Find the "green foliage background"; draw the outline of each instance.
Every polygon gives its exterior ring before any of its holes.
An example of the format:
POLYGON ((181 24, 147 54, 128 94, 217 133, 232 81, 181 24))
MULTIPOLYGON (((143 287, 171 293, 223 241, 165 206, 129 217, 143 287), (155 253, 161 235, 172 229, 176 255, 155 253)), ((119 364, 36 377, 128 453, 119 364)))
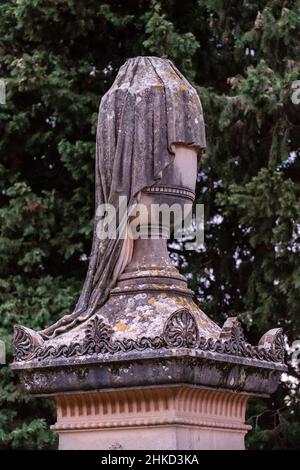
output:
MULTIPOLYGON (((197 254, 186 251, 184 245, 172 252, 182 272, 190 273, 189 280, 199 304, 213 319, 222 324, 228 315, 238 315, 243 322, 250 342, 257 342, 261 334, 271 327, 282 326, 290 343, 300 336, 300 268, 299 264, 300 164, 299 107, 291 102, 291 83, 299 78, 300 34, 299 1, 147 0, 106 1, 92 0, 0 0, 0 77, 6 81, 7 104, 0 107, 0 338, 8 344, 8 362, 12 360, 11 340, 14 323, 20 323, 39 330, 72 310, 84 279, 91 242, 94 205, 94 169, 95 129, 100 98, 110 86, 120 65, 129 57, 140 55, 157 55, 172 59, 197 87, 205 113, 208 147, 199 175, 198 201, 206 205, 206 250, 197 254)), ((7 366, 0 367, 0 449, 41 449, 56 448, 56 437, 48 428, 54 421, 54 407, 46 400, 29 398, 21 392, 16 376, 7 366)), ((300 411, 297 379, 299 372, 290 365, 290 376, 269 402, 254 402, 249 410, 249 420, 255 427, 246 440, 249 448, 300 448, 300 411)))

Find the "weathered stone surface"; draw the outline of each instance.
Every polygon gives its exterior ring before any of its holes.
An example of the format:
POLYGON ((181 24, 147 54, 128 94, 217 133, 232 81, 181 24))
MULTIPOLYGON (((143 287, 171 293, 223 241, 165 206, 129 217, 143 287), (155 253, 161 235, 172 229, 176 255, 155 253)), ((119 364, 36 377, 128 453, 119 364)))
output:
MULTIPOLYGON (((128 208, 138 202, 138 196, 144 188, 151 187, 162 179, 164 174, 172 165, 174 158, 174 144, 186 144, 198 150, 206 147, 203 115, 200 101, 196 91, 170 61, 156 57, 138 57, 129 60, 121 67, 113 85, 101 100, 98 122, 96 160, 96 209, 103 203, 111 204, 118 210, 120 196, 126 196, 128 208)), ((93 242, 88 271, 82 292, 74 312, 60 320, 55 324, 40 332, 44 339, 52 338, 74 327, 91 316, 99 307, 105 303, 117 280, 113 278, 114 269, 120 256, 123 244, 118 235, 116 239, 108 239, 101 240, 97 237, 96 230, 99 219, 96 212, 93 242)), ((117 227, 121 227, 125 220, 121 220, 117 227)), ((178 181, 174 179, 173 184, 178 181)))
POLYGON ((42 365, 37 361, 27 364, 14 365, 14 368, 20 368, 19 374, 23 387, 28 393, 41 395, 88 390, 95 390, 124 387, 149 386, 185 383, 226 390, 242 391, 258 395, 267 395, 273 393, 277 388, 281 374, 285 369, 284 364, 271 364, 265 361, 261 361, 235 356, 230 356, 219 353, 182 348, 167 350, 148 350, 142 352, 118 353, 113 357, 109 354, 103 355, 43 361, 42 365))
MULTIPOLYGON (((278 338, 279 333, 267 343, 267 347, 258 346, 254 347, 245 341, 240 325, 236 318, 227 319, 223 328, 215 331, 209 329, 211 322, 199 323, 197 308, 194 304, 194 311, 187 309, 188 302, 185 298, 187 305, 170 314, 160 307, 161 316, 157 311, 158 322, 155 324, 152 310, 148 319, 144 316, 140 322, 137 318, 137 305, 133 303, 129 309, 129 317, 123 313, 121 322, 116 309, 111 312, 112 316, 101 317, 97 315, 79 327, 68 339, 62 337, 49 345, 43 345, 26 337, 26 330, 21 326, 16 335, 20 342, 17 346, 14 368, 20 370, 21 381, 28 393, 40 394, 80 390, 96 390, 102 388, 141 386, 176 383, 192 383, 199 385, 259 394, 269 394, 274 392, 278 384, 281 374, 286 368, 283 362, 283 347, 278 338), (150 326, 152 335, 146 334, 150 326), (125 322, 129 319, 128 329, 125 322)), ((146 301, 143 295, 140 300, 146 301)), ((168 300, 173 299, 170 294, 168 300)), ((150 302, 152 306, 156 303, 150 302)))
MULTIPOLYGON (((131 255, 120 267, 117 278, 113 279, 112 274, 121 257, 122 242, 118 239, 99 240, 94 232, 93 248, 87 276, 81 296, 74 312, 41 332, 36 332, 23 326, 15 326, 15 361, 11 367, 18 371, 23 388, 32 395, 60 396, 83 395, 77 401, 89 405, 84 396, 85 392, 100 393, 99 391, 129 390, 134 400, 138 395, 137 389, 148 391, 154 387, 195 386, 200 397, 203 389, 210 389, 212 398, 225 391, 223 407, 228 430, 244 434, 247 428, 240 419, 235 424, 225 400, 235 394, 232 404, 244 403, 243 414, 246 404, 243 394, 267 396, 276 390, 282 373, 287 368, 284 364, 284 344, 282 330, 277 328, 266 333, 255 347, 248 343, 237 318, 228 318, 221 329, 193 302, 193 292, 188 289, 186 280, 175 268, 169 260, 163 227, 147 213, 141 227, 146 230, 151 223, 157 228, 158 238, 154 240, 135 239, 131 255)), ((194 197, 198 153, 205 145, 204 126, 201 105, 195 90, 169 61, 151 57, 131 59, 122 67, 112 88, 103 99, 100 107, 97 143, 96 174, 96 204, 107 202, 116 206, 119 195, 126 195, 130 205, 141 198, 147 206, 157 202, 171 205, 175 202, 192 204, 194 197)), ((197 415, 200 433, 208 439, 209 433, 203 430, 203 416, 197 415)), ((201 436, 190 427, 189 432, 195 446, 201 436)), ((221 439, 218 427, 220 422, 213 424, 215 439, 221 439)), ((71 407, 73 398, 65 398, 71 407)), ((174 429, 167 434, 175 436, 174 429)), ((194 403, 191 394, 190 407, 194 403)), ((154 406, 159 406, 159 398, 154 406)))

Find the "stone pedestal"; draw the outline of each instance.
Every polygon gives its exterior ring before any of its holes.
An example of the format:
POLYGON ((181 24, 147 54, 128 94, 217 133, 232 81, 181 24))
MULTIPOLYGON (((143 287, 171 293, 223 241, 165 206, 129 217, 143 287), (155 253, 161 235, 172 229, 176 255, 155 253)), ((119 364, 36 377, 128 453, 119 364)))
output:
POLYGON ((240 450, 244 449, 244 437, 250 426, 245 425, 245 410, 249 395, 245 394, 213 390, 185 385, 171 387, 140 388, 91 393, 61 395, 56 397, 57 415, 57 421, 53 428, 59 435, 59 448, 63 450, 85 449, 96 450, 102 449, 111 450, 145 450, 200 450, 205 449, 218 450, 225 449, 240 450))
POLYGON ((45 342, 38 333, 21 326, 15 328, 15 368, 27 393, 55 398, 57 407, 57 422, 54 428, 59 434, 59 448, 64 449, 137 449, 150 450, 244 449, 244 435, 249 428, 245 423, 245 409, 249 396, 267 396, 276 390, 282 372, 287 369, 283 362, 284 356, 283 337, 280 329, 271 330, 263 336, 257 346, 252 346, 245 340, 242 329, 236 318, 228 318, 222 328, 211 321, 194 303, 184 278, 172 268, 159 269, 129 270, 122 274, 108 301, 94 316, 70 331, 45 342))
POLYGON ((266 397, 277 389, 281 374, 287 368, 283 363, 282 335, 280 330, 274 330, 265 335, 258 346, 252 346, 242 338, 239 323, 234 319, 228 319, 219 334, 219 339, 200 337, 196 320, 189 310, 181 309, 171 315, 165 323, 162 331, 156 337, 128 338, 121 341, 115 339, 101 318, 90 320, 85 329, 85 338, 68 346, 38 346, 32 343, 32 349, 28 348, 30 338, 27 329, 19 327, 16 333, 18 360, 12 367, 18 371, 24 390, 33 395, 55 398, 57 409, 57 421, 54 428, 59 434, 59 449, 126 449, 161 450, 244 449, 244 437, 249 427, 245 425, 245 410, 248 398, 252 396, 266 397), (26 353, 30 360, 19 360, 26 353))

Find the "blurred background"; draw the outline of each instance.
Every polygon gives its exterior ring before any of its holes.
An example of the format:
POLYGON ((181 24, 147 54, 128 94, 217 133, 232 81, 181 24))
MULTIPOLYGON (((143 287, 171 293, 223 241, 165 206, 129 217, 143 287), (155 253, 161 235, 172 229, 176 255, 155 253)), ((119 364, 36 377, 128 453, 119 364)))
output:
MULTIPOLYGON (((6 341, 8 363, 12 361, 12 325, 19 323, 39 330, 73 310, 85 276, 92 238, 94 207, 94 170, 95 134, 99 101, 112 83, 119 67, 131 56, 152 55, 170 58, 196 87, 202 102, 205 117, 208 147, 200 168, 197 186, 197 202, 205 205, 205 247, 195 252, 185 250, 184 243, 171 244, 172 258, 188 279, 197 303, 210 317, 221 325, 228 316, 239 316, 251 344, 256 344, 263 333, 273 327, 282 326, 286 335, 289 369, 278 392, 268 401, 253 401, 248 409, 247 422, 254 427, 247 437, 247 447, 251 449, 300 449, 299 370, 293 348, 287 346, 300 339, 300 121, 299 104, 292 102, 292 83, 300 78, 300 20, 299 1, 147 0, 106 1, 88 0, 0 0, 0 79, 5 82, 7 104, 0 104, 0 339, 6 341)), ((0 449, 56 449, 56 435, 48 429, 55 420, 53 404, 48 400, 32 399, 22 393, 15 374, 3 364, 0 368, 0 449)))

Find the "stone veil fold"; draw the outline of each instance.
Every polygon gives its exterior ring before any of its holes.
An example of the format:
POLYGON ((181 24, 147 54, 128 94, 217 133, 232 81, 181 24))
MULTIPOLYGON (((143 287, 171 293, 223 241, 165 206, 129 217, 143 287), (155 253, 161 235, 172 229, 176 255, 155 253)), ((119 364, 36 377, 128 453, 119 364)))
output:
POLYGON ((205 148, 205 131, 201 104, 196 91, 185 78, 169 60, 153 57, 138 57, 127 60, 120 69, 112 86, 102 99, 99 110, 96 151, 96 211, 92 250, 85 282, 74 312, 61 319, 53 325, 39 332, 44 339, 52 338, 72 328, 89 317, 104 304, 116 282, 114 273, 124 242, 120 237, 121 225, 127 221, 121 220, 116 239, 102 239, 97 235, 100 219, 97 210, 101 204, 110 204, 118 210, 120 196, 125 196, 129 210, 137 202, 140 191, 147 186, 153 186, 162 176, 164 170, 173 160, 172 145, 176 143, 191 145, 200 149, 205 148))

